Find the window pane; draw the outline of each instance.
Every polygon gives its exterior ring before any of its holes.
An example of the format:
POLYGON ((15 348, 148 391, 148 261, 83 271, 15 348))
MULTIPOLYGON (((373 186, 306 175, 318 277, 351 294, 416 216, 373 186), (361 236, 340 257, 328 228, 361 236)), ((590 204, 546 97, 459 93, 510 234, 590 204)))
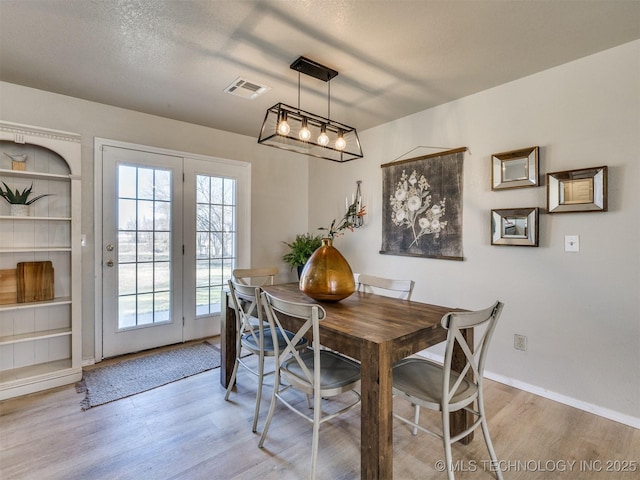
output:
POLYGON ((136 235, 135 231, 131 232, 127 231, 120 231, 118 234, 118 246, 117 250, 118 254, 118 263, 135 262, 136 256, 136 235))
POLYGON ((170 292, 162 292, 154 294, 154 323, 162 322, 166 322, 170 321, 170 292))
POLYGON ((235 205, 235 188, 236 184, 235 180, 226 178, 228 179, 224 179, 224 204, 229 205, 235 205))
POLYGON ((137 198, 141 199, 145 199, 152 200, 154 197, 154 170, 149 168, 138 168, 137 194, 137 198))
POLYGON ((209 259, 209 244, 210 246, 209 237, 209 232, 198 232, 196 235, 196 259, 209 259))
POLYGON ((201 203, 210 204, 210 177, 206 176, 198 175, 196 177, 196 202, 201 203))
POLYGON ((223 258, 235 258, 235 235, 230 233, 226 233, 222 235, 223 245, 223 258))
POLYGON ((213 205, 211 208, 211 222, 210 231, 223 231, 223 207, 220 205, 213 205))
POLYGON ((234 217, 235 207, 231 206, 224 206, 223 209, 223 231, 228 232, 235 231, 235 219, 234 217))
POLYGON ((220 310, 220 303, 221 293, 236 263, 235 252, 235 194, 236 184, 235 180, 197 175, 196 180, 196 198, 198 203, 196 217, 197 232, 196 237, 196 315, 207 315, 220 310))
POLYGON ((119 165, 118 170, 118 196, 121 198, 125 197, 128 198, 136 198, 136 187, 137 169, 134 167, 122 165, 119 165))
POLYGON ((137 230, 153 230, 153 206, 154 202, 150 201, 138 201, 137 204, 138 209, 137 226, 137 230))
POLYGON ((210 258, 221 258, 223 254, 222 243, 222 233, 211 233, 210 239, 211 241, 211 253, 210 258))
POLYGON ((136 326, 136 297, 134 294, 129 296, 123 296, 119 297, 118 301, 119 305, 119 317, 118 322, 119 328, 127 328, 136 326))
POLYGON ((142 294, 137 296, 138 301, 137 304, 137 325, 145 325, 153 323, 153 294, 151 293, 149 294, 142 294))
POLYGON ((167 201, 171 201, 171 172, 167 170, 155 170, 155 200, 167 201))
POLYGON ((118 294, 121 295, 130 295, 136 293, 136 280, 137 276, 136 271, 136 264, 135 263, 131 264, 123 264, 119 265, 119 286, 118 284, 119 289, 118 294))
POLYGON ((139 263, 137 267, 137 291, 145 293, 152 292, 154 288, 153 275, 153 263, 139 263))
POLYGON ((211 177, 211 204, 217 204, 219 205, 223 203, 223 179, 216 177, 211 177))
POLYGON ((170 210, 171 204, 167 202, 158 202, 154 202, 154 226, 156 231, 170 231, 171 214, 170 210))
POLYGON ((118 201, 118 230, 135 230, 136 226, 136 200, 120 199, 118 201))
POLYGON ((170 232, 161 232, 159 233, 154 233, 154 259, 157 261, 170 261, 170 232))
POLYGON ((209 313, 209 287, 202 288, 196 288, 196 315, 205 315, 209 313))
POLYGON ((197 260, 196 263, 196 287, 209 286, 209 260, 197 260))
POLYGON ((154 266, 154 292, 165 291, 170 291, 170 264, 167 262, 157 262, 153 264, 154 266))
POLYGON ((210 230, 210 207, 208 203, 204 205, 197 205, 196 222, 196 230, 201 232, 210 230))
POLYGON ((153 260, 153 232, 139 232, 137 236, 137 262, 147 262, 153 260))

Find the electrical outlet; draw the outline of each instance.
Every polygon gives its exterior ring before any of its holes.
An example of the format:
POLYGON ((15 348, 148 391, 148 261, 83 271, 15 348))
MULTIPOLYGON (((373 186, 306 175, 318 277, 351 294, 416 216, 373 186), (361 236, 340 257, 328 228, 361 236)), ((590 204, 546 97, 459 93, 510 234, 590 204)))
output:
POLYGON ((526 335, 514 334, 514 347, 516 350, 525 351, 527 350, 527 339, 526 335))

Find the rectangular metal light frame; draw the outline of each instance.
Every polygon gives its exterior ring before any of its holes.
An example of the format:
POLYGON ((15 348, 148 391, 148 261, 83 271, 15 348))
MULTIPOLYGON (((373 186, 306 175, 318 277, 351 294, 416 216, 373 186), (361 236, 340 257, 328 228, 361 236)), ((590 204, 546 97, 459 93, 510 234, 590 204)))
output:
POLYGON ((342 163, 364 157, 362 151, 356 129, 347 125, 326 118, 282 103, 278 103, 267 110, 260 134, 258 139, 258 143, 306 155, 342 163), (278 120, 284 112, 287 116, 287 120, 290 125, 290 131, 286 136, 277 132, 278 120), (307 119, 307 126, 311 132, 311 138, 307 141, 303 141, 298 138, 298 134, 301 128, 303 118, 307 119), (316 141, 323 125, 325 125, 326 132, 330 139, 329 144, 325 146, 319 145, 316 141), (346 147, 342 150, 335 149, 333 146, 340 131, 346 142, 346 147))

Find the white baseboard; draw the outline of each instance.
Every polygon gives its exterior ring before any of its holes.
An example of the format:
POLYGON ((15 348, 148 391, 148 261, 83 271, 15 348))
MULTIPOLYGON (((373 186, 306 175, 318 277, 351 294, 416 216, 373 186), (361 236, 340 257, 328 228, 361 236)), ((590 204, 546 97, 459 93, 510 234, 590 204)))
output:
POLYGON ((82 367, 87 366, 93 365, 97 362, 95 362, 95 358, 90 358, 86 359, 83 359, 82 362, 82 367))
MULTIPOLYGON (((617 422, 640 430, 640 418, 638 418, 609 409, 582 401, 574 398, 533 385, 502 375, 491 372, 485 370, 485 377, 491 380, 549 399, 617 422)), ((421 351, 418 355, 437 362, 443 363, 443 356, 425 351, 421 351)))

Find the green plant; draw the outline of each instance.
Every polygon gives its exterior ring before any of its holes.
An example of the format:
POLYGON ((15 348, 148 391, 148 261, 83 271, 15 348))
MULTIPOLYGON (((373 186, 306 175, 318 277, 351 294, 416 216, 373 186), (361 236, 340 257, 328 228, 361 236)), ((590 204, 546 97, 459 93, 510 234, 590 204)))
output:
POLYGON ((282 241, 290 248, 290 251, 282 257, 284 261, 290 265, 292 270, 296 267, 305 265, 310 256, 322 245, 322 237, 319 235, 314 235, 308 233, 304 234, 298 234, 293 242, 290 243, 282 241))
POLYGON ((14 193, 5 182, 2 182, 6 190, 0 189, 0 196, 5 199, 8 203, 14 205, 14 204, 29 205, 42 198, 50 194, 45 194, 39 195, 29 200, 28 199, 32 192, 33 184, 28 188, 26 188, 20 193, 17 188, 14 193))
POLYGON ((363 218, 366 214, 366 206, 360 204, 360 200, 355 199, 352 204, 348 206, 344 215, 340 220, 334 219, 329 228, 323 227, 319 227, 318 230, 323 230, 328 232, 327 237, 332 239, 343 234, 343 230, 348 229, 354 232, 354 225, 351 220, 356 217, 363 218))

